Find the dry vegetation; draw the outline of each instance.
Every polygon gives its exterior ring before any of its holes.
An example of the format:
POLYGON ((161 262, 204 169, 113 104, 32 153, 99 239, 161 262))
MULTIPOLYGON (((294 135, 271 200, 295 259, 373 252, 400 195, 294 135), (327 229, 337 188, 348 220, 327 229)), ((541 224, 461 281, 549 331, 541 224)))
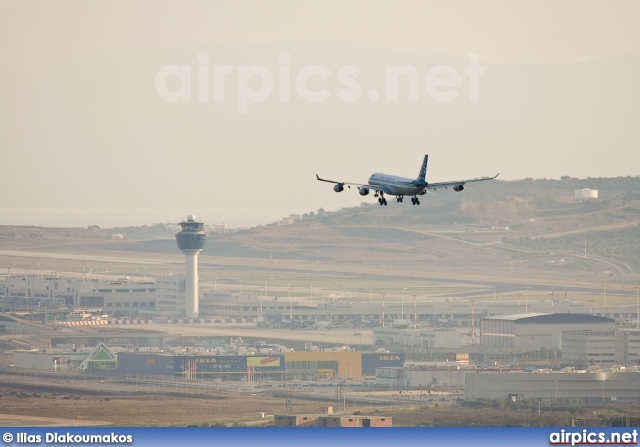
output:
MULTIPOLYGON (((2 413, 17 415, 34 416, 89 421, 103 421, 122 426, 189 426, 267 424, 270 419, 259 420, 258 413, 264 412, 268 415, 288 412, 285 408, 285 399, 261 395, 258 399, 256 395, 219 393, 219 395, 207 396, 186 393, 126 392, 102 392, 58 387, 0 383, 0 399, 2 403, 2 413)), ((334 405, 330 402, 326 403, 292 399, 291 404, 292 411, 303 413, 319 413, 322 406, 334 405)))
MULTIPOLYGON (((319 414, 323 406, 335 406, 335 402, 299 399, 294 396, 287 408, 285 397, 278 396, 242 394, 236 395, 222 393, 210 396, 163 392, 108 392, 54 387, 45 385, 24 385, 4 383, 0 385, 0 396, 3 414, 56 418, 78 422, 109 424, 124 426, 176 426, 273 425, 273 414, 319 414), (258 412, 264 412, 266 416, 263 420, 258 417, 258 412)), ((363 405, 359 407, 349 404, 347 414, 383 415, 393 417, 393 426, 547 426, 575 424, 581 426, 631 426, 640 424, 640 410, 639 406, 593 407, 560 404, 552 405, 547 403, 527 402, 488 401, 470 402, 458 401, 455 405, 445 402, 407 408, 363 405)))

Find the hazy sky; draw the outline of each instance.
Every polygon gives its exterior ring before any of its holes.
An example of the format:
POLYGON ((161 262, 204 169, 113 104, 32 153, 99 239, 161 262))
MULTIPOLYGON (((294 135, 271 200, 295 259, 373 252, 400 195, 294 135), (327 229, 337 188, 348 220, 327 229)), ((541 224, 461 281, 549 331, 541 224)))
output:
POLYGON ((0 145, 3 169, 0 184, 5 196, 0 207, 0 224, 112 226, 179 220, 193 212, 207 222, 227 222, 233 226, 267 223, 289 214, 350 206, 371 199, 350 191, 336 195, 329 186, 315 181, 315 173, 338 180, 365 182, 373 171, 416 176, 424 152, 431 154, 428 180, 443 181, 502 173, 503 179, 638 175, 640 163, 639 131, 640 3, 633 1, 451 1, 190 1, 40 2, 4 0, 0 5, 0 145), (398 100, 388 100, 388 66, 412 66, 419 79, 415 101, 408 99, 408 79, 398 82, 398 100), (188 91, 189 98, 168 102, 158 89, 158 73, 170 65, 189 69, 190 87, 176 74, 159 79, 167 92, 188 91), (484 72, 478 76, 478 96, 472 100, 473 81, 467 70, 470 53, 478 56, 484 72), (221 91, 214 70, 216 65, 232 68, 221 91), (454 91, 455 99, 442 100, 437 94, 454 91), (339 76, 343 67, 355 67, 345 79, 339 76), (358 98, 340 99, 341 88, 358 98), (331 95, 324 100, 314 96, 323 90, 331 95), (263 91, 272 76, 273 92, 263 91), (242 72, 253 75, 243 84, 242 72), (445 66, 439 77, 433 68, 445 66))

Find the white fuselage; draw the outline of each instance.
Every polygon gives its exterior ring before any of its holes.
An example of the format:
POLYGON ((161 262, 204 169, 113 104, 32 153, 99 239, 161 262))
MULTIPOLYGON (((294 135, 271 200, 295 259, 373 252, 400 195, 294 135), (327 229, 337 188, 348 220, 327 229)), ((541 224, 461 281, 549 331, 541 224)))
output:
POLYGON ((402 195, 413 196, 423 194, 427 183, 421 183, 414 179, 401 177, 380 173, 374 173, 369 179, 369 185, 374 186, 379 186, 385 192, 395 195, 402 195))

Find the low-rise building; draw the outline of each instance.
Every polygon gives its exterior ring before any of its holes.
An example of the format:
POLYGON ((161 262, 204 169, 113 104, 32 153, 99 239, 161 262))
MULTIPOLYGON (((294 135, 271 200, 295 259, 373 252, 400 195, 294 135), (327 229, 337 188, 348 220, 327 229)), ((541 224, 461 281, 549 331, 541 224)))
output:
POLYGON ((332 415, 314 414, 310 415, 275 415, 274 420, 274 425, 278 427, 392 427, 392 418, 387 416, 347 415, 332 415))
POLYGON ((562 364, 579 369, 585 369, 590 366, 597 366, 601 368, 611 367, 615 365, 636 366, 640 364, 640 330, 574 330, 562 331, 562 364))
POLYGON ((470 366, 453 362, 410 362, 401 367, 382 367, 376 369, 376 385, 386 387, 410 389, 415 388, 428 388, 432 389, 443 388, 460 388, 465 386, 465 374, 471 371, 475 371, 475 367, 470 366))
POLYGON ((100 369, 116 370, 117 366, 117 360, 114 352, 101 342, 93 348, 48 349, 18 350, 14 351, 14 366, 18 369, 27 369, 47 371, 95 370, 100 369))
POLYGON ((600 370, 560 372, 504 372, 497 370, 476 370, 465 375, 465 398, 470 400, 479 399, 507 399, 512 400, 535 399, 552 402, 632 403, 636 404, 640 403, 640 371, 604 371, 600 370))

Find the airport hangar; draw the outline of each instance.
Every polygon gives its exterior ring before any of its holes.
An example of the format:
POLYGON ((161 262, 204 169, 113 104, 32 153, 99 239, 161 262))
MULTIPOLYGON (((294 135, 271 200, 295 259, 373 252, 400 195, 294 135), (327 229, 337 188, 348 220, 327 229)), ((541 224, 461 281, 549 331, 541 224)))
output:
POLYGON ((541 313, 522 313, 522 314, 482 317, 480 324, 481 336, 480 343, 483 348, 509 350, 516 352, 534 351, 542 348, 549 349, 562 349, 562 331, 574 330, 615 330, 615 320, 610 318, 590 314, 564 313, 545 314, 541 313))

